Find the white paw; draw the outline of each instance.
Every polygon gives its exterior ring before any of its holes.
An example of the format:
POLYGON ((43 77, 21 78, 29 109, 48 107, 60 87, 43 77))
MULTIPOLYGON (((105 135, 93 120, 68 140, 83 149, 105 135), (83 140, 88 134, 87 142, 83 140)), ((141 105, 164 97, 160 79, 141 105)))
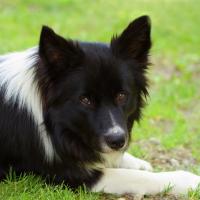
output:
POLYGON ((196 189, 200 183, 200 176, 198 176, 192 173, 184 171, 178 171, 174 172, 171 173, 174 173, 171 182, 171 184, 173 187, 172 193, 177 194, 187 194, 190 189, 196 189))
POLYGON ((121 166, 122 168, 131 169, 144 170, 148 171, 152 171, 153 168, 152 167, 150 163, 148 162, 135 157, 134 157, 127 153, 125 153, 122 161, 121 166))
POLYGON ((152 171, 153 170, 152 166, 149 162, 142 160, 138 159, 138 160, 135 164, 135 169, 148 171, 152 171))

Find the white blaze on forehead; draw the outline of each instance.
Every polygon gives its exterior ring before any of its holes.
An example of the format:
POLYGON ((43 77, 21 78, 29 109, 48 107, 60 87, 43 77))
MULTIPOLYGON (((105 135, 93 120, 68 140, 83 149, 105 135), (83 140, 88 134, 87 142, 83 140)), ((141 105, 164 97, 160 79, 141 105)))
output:
MULTIPOLYGON (((111 123, 111 124, 110 128, 107 129, 105 133, 105 134, 109 133, 114 134, 118 134, 116 133, 122 132, 120 133, 124 132, 124 130, 116 121, 111 111, 109 110, 108 112, 111 123)), ((111 152, 113 151, 107 144, 103 139, 102 144, 102 148, 105 153, 111 152)), ((127 148, 126 147, 128 143, 128 138, 126 135, 126 140, 125 144, 123 148, 127 148)))
POLYGON ((115 134, 119 132, 123 132, 123 128, 117 123, 111 111, 110 110, 108 111, 112 126, 106 131, 110 132, 115 133, 115 134))
POLYGON ((111 122, 113 126, 117 124, 111 111, 110 110, 108 111, 111 121, 111 122))
POLYGON ((9 101, 14 104, 17 102, 19 108, 23 108, 27 109, 30 114, 33 115, 35 122, 38 126, 41 141, 42 141, 45 150, 46 158, 50 162, 54 156, 54 152, 52 142, 50 138, 47 133, 43 124, 43 118, 41 97, 40 92, 38 89, 38 84, 35 79, 35 69, 34 65, 36 64, 37 57, 38 47, 35 47, 22 52, 8 54, 0 57, 0 59, 4 62, 0 62, 0 87, 3 87, 5 90, 5 102, 9 101))
POLYGON ((113 126, 107 130, 109 133, 117 134, 119 132, 123 132, 123 130, 119 125, 115 125, 113 126))

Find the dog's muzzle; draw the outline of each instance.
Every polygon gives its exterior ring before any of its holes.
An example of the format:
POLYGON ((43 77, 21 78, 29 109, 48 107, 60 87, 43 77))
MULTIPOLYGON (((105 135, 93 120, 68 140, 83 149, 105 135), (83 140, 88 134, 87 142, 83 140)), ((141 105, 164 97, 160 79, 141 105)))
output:
POLYGON ((107 133, 106 135, 105 133, 104 139, 105 141, 108 146, 109 147, 114 150, 119 150, 123 148, 125 146, 126 142, 126 137, 127 139, 126 135, 127 135, 125 130, 118 126, 116 126, 114 127, 109 129, 107 133))

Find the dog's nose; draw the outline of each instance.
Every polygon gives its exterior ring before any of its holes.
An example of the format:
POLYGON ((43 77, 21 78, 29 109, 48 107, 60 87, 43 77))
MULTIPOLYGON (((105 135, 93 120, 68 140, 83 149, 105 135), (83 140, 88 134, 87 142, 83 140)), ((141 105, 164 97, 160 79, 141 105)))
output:
POLYGON ((116 134, 114 135, 107 135, 105 138, 107 145, 111 148, 115 150, 119 150, 120 149, 124 146, 125 142, 125 134, 116 134))

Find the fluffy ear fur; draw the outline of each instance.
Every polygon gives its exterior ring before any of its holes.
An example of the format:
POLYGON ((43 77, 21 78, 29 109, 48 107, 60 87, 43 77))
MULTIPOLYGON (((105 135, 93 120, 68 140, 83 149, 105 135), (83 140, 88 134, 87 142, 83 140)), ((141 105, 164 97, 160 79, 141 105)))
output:
POLYGON ((111 48, 113 52, 115 55, 124 59, 134 59, 140 63, 146 64, 145 63, 147 62, 148 54, 149 50, 151 46, 151 37, 150 39, 151 27, 150 18, 147 16, 143 16, 136 19, 128 25, 128 27, 122 32, 120 36, 113 37, 111 41, 111 48))
POLYGON ((40 37, 39 48, 39 54, 42 59, 51 69, 52 70, 57 70, 55 71, 61 70, 61 71, 67 68, 73 66, 77 64, 77 66, 81 58, 83 58, 83 53, 81 49, 79 48, 78 43, 76 43, 71 40, 67 40, 60 36, 56 34, 53 30, 46 26, 43 26, 42 29, 40 37))

